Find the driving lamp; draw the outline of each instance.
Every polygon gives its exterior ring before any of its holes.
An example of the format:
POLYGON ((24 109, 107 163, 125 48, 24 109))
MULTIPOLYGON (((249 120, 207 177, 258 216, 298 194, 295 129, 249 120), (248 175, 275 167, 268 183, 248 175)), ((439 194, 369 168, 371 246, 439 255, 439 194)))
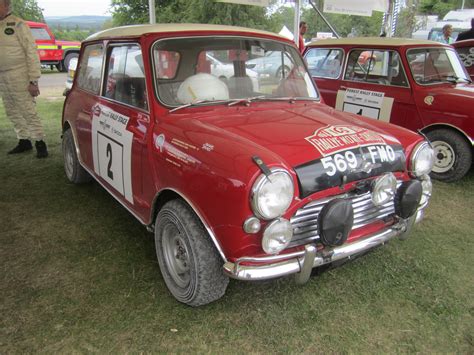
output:
POLYGON ((412 154, 411 159, 411 171, 415 176, 420 177, 428 174, 431 172, 434 162, 434 152, 428 142, 425 141, 418 144, 415 148, 412 154))
POLYGON ((293 180, 287 171, 280 169, 275 169, 267 176, 262 174, 256 181, 252 189, 251 203, 254 213, 259 217, 268 220, 276 218, 282 215, 287 210, 290 205, 294 195, 294 191, 293 180))
POLYGON ((292 238, 293 234, 293 229, 291 223, 287 220, 281 218, 270 223, 266 228, 263 234, 262 243, 262 247, 266 254, 276 254, 285 249, 289 244, 292 238))
POLYGON ((389 173, 377 178, 373 183, 372 196, 372 201, 376 206, 380 206, 390 201, 396 193, 397 181, 393 173, 389 173))

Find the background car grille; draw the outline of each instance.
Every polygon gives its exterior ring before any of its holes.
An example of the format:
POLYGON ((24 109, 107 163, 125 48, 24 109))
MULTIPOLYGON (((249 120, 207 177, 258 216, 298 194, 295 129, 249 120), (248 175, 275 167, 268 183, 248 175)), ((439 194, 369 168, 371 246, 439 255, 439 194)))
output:
POLYGON ((371 199, 371 193, 367 192, 359 195, 347 196, 337 196, 312 202, 299 209, 290 220, 293 227, 293 238, 288 248, 307 243, 311 241, 316 241, 320 238, 318 231, 318 217, 320 212, 326 203, 335 198, 342 197, 350 199, 354 210, 354 222, 352 230, 359 228, 391 215, 395 213, 394 203, 393 199, 381 206, 375 206, 371 199))

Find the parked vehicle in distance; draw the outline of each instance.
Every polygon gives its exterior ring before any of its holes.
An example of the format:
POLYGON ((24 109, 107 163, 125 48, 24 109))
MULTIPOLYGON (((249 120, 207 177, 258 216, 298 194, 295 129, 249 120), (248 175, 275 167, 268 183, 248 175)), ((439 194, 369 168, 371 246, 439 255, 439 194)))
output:
POLYGON ((237 27, 208 25, 163 24, 131 26, 110 29, 91 36, 83 43, 74 85, 66 98, 62 117, 64 166, 67 178, 74 183, 89 182, 93 177, 134 216, 154 234, 157 258, 163 278, 172 295, 179 301, 192 306, 199 306, 219 299, 225 292, 229 277, 241 280, 263 280, 294 274, 299 283, 307 282, 313 268, 359 255, 396 237, 405 238, 415 223, 421 220, 431 194, 432 184, 429 175, 433 162, 433 150, 423 136, 403 128, 337 111, 322 103, 317 90, 294 43, 273 33, 237 27), (290 72, 276 84, 258 76, 259 91, 255 91, 248 73, 248 62, 257 57, 265 57, 268 52, 288 60, 290 72), (225 81, 214 75, 207 53, 232 62, 233 72, 225 81))
POLYGON ((465 40, 453 43, 452 45, 457 52, 469 75, 472 81, 474 81, 474 39, 465 40))
POLYGON ((448 182, 459 180, 469 171, 472 163, 474 136, 474 86, 456 53, 451 46, 431 41, 376 37, 374 38, 352 38, 316 41, 308 45, 305 56, 325 54, 325 58, 317 68, 309 69, 319 88, 322 96, 327 104, 342 111, 351 112, 378 120, 392 123, 416 131, 420 130, 428 136, 435 150, 435 162, 431 176, 437 179, 448 182), (362 66, 360 62, 360 55, 365 52, 370 53, 377 59, 373 67, 362 66))
POLYGON ((274 80, 278 80, 288 75, 293 67, 292 59, 284 55, 282 59, 281 52, 277 51, 272 52, 266 52, 264 56, 259 56, 253 59, 247 61, 247 68, 253 70, 259 74, 262 79, 274 80))
POLYGON ((56 67, 59 71, 66 72, 72 58, 78 57, 80 49, 81 43, 76 41, 67 41, 57 40, 47 24, 38 22, 26 21, 26 22, 30 28, 38 48, 38 53, 42 65, 48 65, 56 67))

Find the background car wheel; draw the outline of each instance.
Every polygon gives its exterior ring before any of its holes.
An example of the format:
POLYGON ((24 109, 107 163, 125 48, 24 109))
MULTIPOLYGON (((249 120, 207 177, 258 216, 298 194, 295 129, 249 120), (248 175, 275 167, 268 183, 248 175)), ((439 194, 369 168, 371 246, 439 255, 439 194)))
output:
POLYGON ((435 161, 431 176, 435 179, 447 182, 452 182, 460 179, 469 171, 472 161, 472 149, 467 142, 460 134, 448 129, 437 129, 426 134, 431 142, 435 152, 435 161))
POLYGON ((223 274, 223 262, 208 234, 198 218, 187 204, 181 200, 174 200, 165 204, 157 216, 155 228, 155 245, 157 257, 162 275, 169 290, 177 300, 191 306, 198 306, 210 303, 220 298, 224 295, 228 282, 228 277, 223 274))
POLYGON ((289 67, 285 66, 281 66, 283 67, 279 67, 276 73, 276 78, 281 79, 286 78, 289 74, 290 70, 289 67))
POLYGON ((63 133, 62 150, 64 163, 64 167, 67 178, 72 182, 76 184, 85 183, 91 181, 92 179, 88 172, 81 166, 77 157, 76 149, 71 129, 69 129, 63 133))
POLYGON ((69 64, 72 58, 76 58, 80 55, 77 53, 71 53, 67 54, 63 61, 61 68, 58 68, 59 70, 63 72, 67 72, 69 67, 69 64))

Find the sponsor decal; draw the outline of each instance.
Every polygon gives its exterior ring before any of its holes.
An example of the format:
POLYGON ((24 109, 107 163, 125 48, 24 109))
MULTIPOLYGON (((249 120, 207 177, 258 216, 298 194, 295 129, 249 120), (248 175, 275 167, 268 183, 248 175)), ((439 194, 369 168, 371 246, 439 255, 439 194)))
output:
POLYGON ((13 35, 15 32, 13 28, 6 28, 4 31, 5 34, 8 35, 13 35))
POLYGON ((15 26, 16 24, 16 22, 7 22, 7 24, 5 25, 10 26, 15 26))
POLYGON ((434 97, 432 96, 426 96, 424 99, 424 103, 431 106, 432 105, 434 101, 434 97))
POLYGON ((127 126, 129 118, 105 106, 97 104, 93 109, 92 130, 92 146, 94 169, 95 173, 99 176, 124 197, 128 201, 133 204, 131 165, 132 159, 132 149, 133 133, 127 130, 127 126))
POLYGON ((211 152, 213 149, 214 151, 214 145, 209 143, 205 143, 204 145, 203 143, 202 149, 206 151, 211 152))
POLYGON ((373 145, 386 145, 385 140, 377 133, 361 127, 346 125, 329 125, 315 131, 313 135, 304 138, 315 147, 324 157, 335 153, 357 147, 373 145))

